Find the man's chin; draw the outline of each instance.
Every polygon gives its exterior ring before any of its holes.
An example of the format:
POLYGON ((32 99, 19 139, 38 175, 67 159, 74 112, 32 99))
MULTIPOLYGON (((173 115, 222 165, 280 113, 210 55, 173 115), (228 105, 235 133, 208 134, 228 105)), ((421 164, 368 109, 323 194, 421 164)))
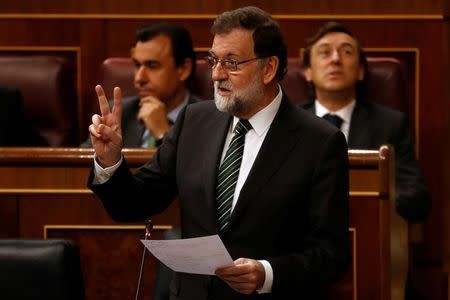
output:
POLYGON ((225 112, 229 112, 230 108, 230 102, 229 104, 230 98, 228 97, 223 97, 217 93, 214 95, 214 99, 217 109, 220 111, 225 112))
POLYGON ((140 92, 138 93, 140 97, 140 98, 144 98, 146 97, 153 96, 154 98, 154 93, 146 91, 147 92, 140 92))

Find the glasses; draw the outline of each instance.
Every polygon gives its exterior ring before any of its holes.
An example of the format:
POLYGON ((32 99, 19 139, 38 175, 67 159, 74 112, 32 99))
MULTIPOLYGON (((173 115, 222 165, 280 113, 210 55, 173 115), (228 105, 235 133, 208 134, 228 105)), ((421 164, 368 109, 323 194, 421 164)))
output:
POLYGON ((219 63, 225 70, 230 72, 234 72, 238 70, 238 65, 239 65, 255 60, 263 58, 261 57, 257 57, 245 60, 239 61, 232 59, 220 59, 216 57, 210 56, 206 56, 205 60, 206 59, 208 66, 211 70, 215 68, 219 63))

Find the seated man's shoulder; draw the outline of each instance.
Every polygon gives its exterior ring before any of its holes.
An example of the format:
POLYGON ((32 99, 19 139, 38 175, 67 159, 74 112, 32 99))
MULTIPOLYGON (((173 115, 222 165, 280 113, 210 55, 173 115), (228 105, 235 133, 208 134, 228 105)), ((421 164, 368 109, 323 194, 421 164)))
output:
POLYGON ((191 94, 189 98, 189 99, 188 103, 191 104, 199 102, 205 101, 204 99, 196 95, 191 94))
POLYGON ((406 114, 402 112, 381 104, 371 101, 360 101, 357 103, 361 106, 365 107, 371 113, 376 116, 395 120, 399 120, 405 118, 406 114))

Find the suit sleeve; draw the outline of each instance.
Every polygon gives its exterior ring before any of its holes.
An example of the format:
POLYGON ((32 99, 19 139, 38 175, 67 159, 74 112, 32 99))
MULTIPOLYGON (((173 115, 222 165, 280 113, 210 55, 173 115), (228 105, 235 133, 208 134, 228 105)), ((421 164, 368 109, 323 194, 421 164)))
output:
POLYGON ((92 169, 88 182, 88 186, 101 200, 106 210, 114 220, 121 222, 127 222, 142 221, 151 216, 159 213, 166 209, 175 198, 178 193, 176 182, 176 152, 178 136, 181 130, 181 123, 183 122, 185 109, 180 112, 179 119, 164 139, 162 144, 154 155, 151 160, 137 170, 136 174, 132 174, 125 160, 106 183, 98 185, 92 183, 94 176, 92 169))
POLYGON ((412 140, 407 120, 405 116, 403 115, 395 135, 392 142, 395 148, 396 160, 396 210, 400 215, 412 223, 424 221, 431 209, 431 201, 417 162, 415 159, 412 140))
POLYGON ((349 266, 350 259, 349 244, 348 221, 349 214, 348 209, 349 186, 348 167, 348 155, 347 146, 344 136, 341 132, 337 132, 329 137, 322 149, 317 149, 318 156, 311 184, 311 193, 309 197, 308 225, 306 237, 298 244, 302 245, 297 253, 269 259, 274 271, 274 279, 272 292, 279 294, 290 293, 297 291, 317 290, 339 279, 349 266))

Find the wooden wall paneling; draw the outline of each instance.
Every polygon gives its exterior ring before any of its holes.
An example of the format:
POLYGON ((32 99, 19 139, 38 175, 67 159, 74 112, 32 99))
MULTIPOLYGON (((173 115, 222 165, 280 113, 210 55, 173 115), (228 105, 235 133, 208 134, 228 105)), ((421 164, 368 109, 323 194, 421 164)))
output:
MULTIPOLYGON (((444 240, 443 245, 443 269, 444 277, 446 277, 446 285, 443 294, 446 295, 447 299, 450 299, 450 237, 450 212, 450 202, 447 200, 450 199, 450 185, 448 184, 450 181, 450 172, 446 171, 444 174, 444 202, 442 214, 442 219, 444 220, 443 231, 444 240)), ((445 116, 445 124, 444 131, 447 133, 444 141, 445 157, 444 155, 443 165, 445 170, 450 170, 450 113, 450 100, 450 83, 450 59, 449 55, 442 56, 443 75, 444 86, 442 91, 443 97, 448 101, 444 101, 443 110, 447 112, 445 116)), ((450 12, 450 1, 445 1, 445 19, 442 37, 443 45, 443 53, 450 53, 450 24, 449 20, 450 12)))
MULTIPOLYGON (((79 247, 86 295, 87 300, 93 300, 134 299, 136 291, 143 249, 143 244, 139 241, 144 238, 144 226, 129 226, 120 225, 110 226, 88 225, 84 226, 50 225, 44 227, 44 239, 70 239, 79 247)), ((156 260, 147 250, 141 286, 140 299, 150 299, 154 288, 155 278, 156 260)), ((152 239, 160 239, 163 231, 172 228, 172 226, 162 225, 155 225, 152 234, 152 239)))
POLYGON ((16 195, 12 194, 8 195, 4 195, 0 196, 1 197, 0 204, 0 239, 15 238, 19 236, 19 223, 17 217, 19 213, 18 208, 19 202, 16 195))
MULTIPOLYGON (((11 216, 17 219, 19 230, 17 237, 24 238, 65 238, 72 239, 80 246, 88 299, 122 299, 133 294, 135 283, 133 274, 137 274, 137 266, 140 256, 140 245, 138 241, 143 235, 142 226, 119 225, 112 221, 106 213, 101 203, 91 192, 86 190, 85 184, 92 162, 93 151, 89 149, 53 148, 0 148, 0 177, 9 179, 0 182, 0 204, 12 196, 17 197, 17 209, 10 212, 11 216)), ((395 273, 389 267, 400 258, 390 254, 397 248, 401 251, 407 251, 407 247, 392 247, 395 229, 389 215, 399 218, 393 211, 393 186, 385 187, 388 182, 392 183, 392 174, 385 169, 392 170, 392 162, 384 152, 372 151, 351 151, 350 156, 351 211, 350 218, 351 249, 355 255, 351 269, 344 281, 340 282, 331 292, 335 299, 370 299, 391 300, 404 299, 393 296, 394 287, 401 290, 404 283, 404 275, 402 280, 395 280, 395 273)), ((175 201, 169 210, 153 218, 154 225, 179 226, 179 216, 178 203, 175 201)), ((135 167, 146 161, 155 151, 147 149, 125 149, 124 153, 131 166, 135 167)), ((149 293, 153 280, 154 260, 150 259, 150 265, 146 269, 151 283, 144 285, 149 293)), ((400 260, 395 266, 395 271, 401 270, 406 264, 400 260)), ((403 252, 399 257, 407 258, 403 252)))
MULTIPOLYGON (((79 23, 80 29, 80 48, 82 49, 81 62, 81 74, 82 78, 81 99, 82 114, 79 125, 80 131, 80 143, 89 137, 88 127, 91 122, 91 117, 94 112, 98 114, 98 110, 93 111, 93 103, 98 103, 95 91, 95 86, 98 82, 98 74, 101 63, 107 52, 107 33, 104 27, 106 23, 102 20, 85 20, 79 23)), ((117 36, 118 39, 122 37, 117 36)))
POLYGON ((343 1, 335 0, 326 0, 318 2, 313 0, 293 1, 281 1, 259 0, 250 2, 246 0, 232 1, 217 1, 195 0, 185 1, 181 0, 167 1, 161 0, 147 1, 143 0, 121 1, 83 0, 67 0, 62 2, 49 0, 29 2, 25 1, 3 0, 2 5, 2 13, 62 13, 85 14, 147 14, 151 13, 172 14, 216 14, 231 9, 248 5, 255 5, 274 14, 326 14, 331 12, 337 14, 432 14, 441 13, 443 9, 443 1, 439 0, 411 0, 406 2, 402 0, 383 1, 369 0, 364 1, 352 0, 343 1))

